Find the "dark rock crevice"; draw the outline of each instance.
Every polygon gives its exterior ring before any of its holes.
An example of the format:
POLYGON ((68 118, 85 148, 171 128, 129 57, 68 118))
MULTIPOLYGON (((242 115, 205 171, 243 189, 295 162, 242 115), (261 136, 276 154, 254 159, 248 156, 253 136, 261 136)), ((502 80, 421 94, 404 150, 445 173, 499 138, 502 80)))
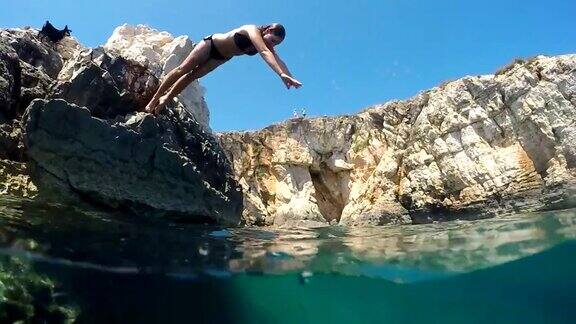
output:
POLYGON ((311 179, 314 186, 316 202, 321 213, 325 220, 329 222, 339 222, 342 215, 343 209, 346 203, 341 193, 339 188, 331 188, 334 186, 339 184, 339 174, 330 171, 326 166, 319 171, 310 170, 311 179))

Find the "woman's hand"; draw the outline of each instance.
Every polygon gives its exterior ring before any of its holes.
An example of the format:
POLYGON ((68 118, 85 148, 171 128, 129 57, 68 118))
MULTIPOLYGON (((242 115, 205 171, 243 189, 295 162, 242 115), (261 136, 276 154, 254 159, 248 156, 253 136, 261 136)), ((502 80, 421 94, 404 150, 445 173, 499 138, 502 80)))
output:
POLYGON ((288 75, 284 73, 283 72, 280 76, 282 80, 288 89, 292 86, 296 88, 298 88, 302 86, 302 83, 288 75))

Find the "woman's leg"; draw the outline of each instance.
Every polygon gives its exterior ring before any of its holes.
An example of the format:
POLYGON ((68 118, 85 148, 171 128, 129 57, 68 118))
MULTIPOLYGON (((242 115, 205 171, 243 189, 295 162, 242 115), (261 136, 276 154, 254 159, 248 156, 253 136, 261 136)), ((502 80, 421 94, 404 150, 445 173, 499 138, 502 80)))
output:
POLYGON ((202 64, 197 67, 192 71, 180 77, 168 91, 167 93, 160 97, 155 109, 155 113, 160 112, 166 104, 176 96, 192 82, 197 79, 202 77, 215 69, 222 64, 228 60, 219 60, 211 59, 206 62, 202 64))
POLYGON ((159 98, 163 95, 165 91, 171 88, 176 81, 199 65, 209 60, 210 50, 210 43, 204 40, 197 44, 183 62, 179 66, 175 68, 166 75, 164 77, 159 87, 145 109, 148 112, 152 112, 158 103, 159 98))

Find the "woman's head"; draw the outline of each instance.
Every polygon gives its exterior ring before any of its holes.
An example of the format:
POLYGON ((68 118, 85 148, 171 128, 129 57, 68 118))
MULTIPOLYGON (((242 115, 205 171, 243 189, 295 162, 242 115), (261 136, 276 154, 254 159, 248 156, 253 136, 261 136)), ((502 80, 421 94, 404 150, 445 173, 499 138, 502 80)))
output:
POLYGON ((285 29, 282 24, 276 23, 271 24, 259 27, 262 33, 263 39, 268 43, 273 46, 280 44, 284 39, 286 34, 285 29))

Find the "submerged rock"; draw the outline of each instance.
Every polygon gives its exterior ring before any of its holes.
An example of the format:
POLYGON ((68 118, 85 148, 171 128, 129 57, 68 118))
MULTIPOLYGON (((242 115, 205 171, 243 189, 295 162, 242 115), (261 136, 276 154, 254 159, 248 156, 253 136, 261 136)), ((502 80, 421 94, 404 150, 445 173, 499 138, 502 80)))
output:
POLYGON ((184 112, 166 117, 154 117, 148 114, 140 113, 121 119, 107 121, 93 117, 88 109, 71 104, 63 100, 35 100, 27 110, 24 117, 27 151, 33 171, 32 175, 40 189, 44 188, 65 191, 80 198, 117 209, 122 209, 183 222, 217 222, 234 225, 239 223, 242 210, 242 194, 232 175, 228 162, 211 134, 205 132, 184 112))
POLYGON ((576 54, 553 57, 540 57, 517 62, 493 75, 463 78, 424 92, 405 101, 394 101, 368 108, 356 115, 329 118, 295 119, 253 132, 230 132, 219 134, 219 139, 233 165, 234 172, 245 193, 245 219, 252 224, 275 224, 286 222, 287 218, 298 219, 305 215, 344 225, 376 225, 388 223, 409 223, 472 217, 486 217, 508 212, 537 209, 561 201, 570 201, 576 177, 576 54))
POLYGON ((0 256, 0 322, 5 323, 39 323, 43 322, 56 323, 73 323, 79 314, 79 309, 62 303, 57 299, 56 284, 54 281, 47 277, 34 272, 30 263, 15 257, 0 256))

